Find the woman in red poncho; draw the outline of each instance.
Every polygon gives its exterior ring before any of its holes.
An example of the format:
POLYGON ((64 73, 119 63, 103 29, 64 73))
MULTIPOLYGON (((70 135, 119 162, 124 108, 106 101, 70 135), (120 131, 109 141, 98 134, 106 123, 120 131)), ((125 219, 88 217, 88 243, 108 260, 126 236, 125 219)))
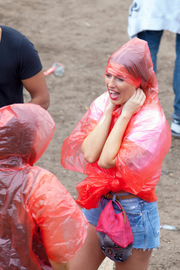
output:
POLYGON ((158 99, 158 87, 147 42, 134 38, 124 45, 109 58, 105 74, 105 82, 108 91, 103 94, 95 100, 70 135, 64 142, 61 155, 61 163, 65 168, 86 174, 87 178, 77 185, 78 196, 77 200, 90 224, 86 241, 84 245, 77 253, 71 263, 71 269, 76 270, 82 269, 91 270, 96 270, 105 257, 100 248, 96 231, 96 226, 100 215, 108 200, 114 198, 118 200, 124 208, 130 223, 134 237, 132 255, 124 262, 116 262, 116 269, 141 270, 147 269, 153 248, 159 246, 159 238, 160 228, 155 188, 160 178, 163 159, 169 150, 171 142, 170 130, 158 99))
POLYGON ((41 269, 48 270, 52 269, 59 270, 69 269, 66 263, 71 259, 79 248, 83 245, 86 235, 88 225, 86 220, 81 211, 67 190, 61 184, 57 178, 50 172, 37 166, 32 166, 40 157, 46 149, 54 133, 54 122, 48 112, 38 105, 32 104, 14 104, 0 109, 0 221, 0 269, 7 270, 14 269, 32 270, 41 269))

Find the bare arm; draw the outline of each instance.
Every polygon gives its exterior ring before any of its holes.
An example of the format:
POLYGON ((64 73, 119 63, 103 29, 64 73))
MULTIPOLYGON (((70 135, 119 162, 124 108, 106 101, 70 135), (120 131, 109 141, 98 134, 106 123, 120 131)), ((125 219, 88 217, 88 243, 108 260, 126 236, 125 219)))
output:
POLYGON ((37 104, 41 106, 45 109, 47 109, 49 106, 49 94, 45 79, 44 75, 42 70, 34 76, 28 79, 22 80, 22 82, 27 91, 29 92, 31 96, 31 100, 28 102, 32 103, 37 104))
POLYGON ((117 121, 108 137, 104 146, 98 162, 98 165, 103 168, 110 168, 115 167, 115 159, 121 145, 123 136, 127 126, 132 116, 133 115, 138 112, 144 103, 146 98, 146 97, 144 93, 141 89, 138 89, 132 96, 124 105, 120 116, 117 121))
POLYGON ((50 263, 53 269, 54 270, 69 270, 69 263, 64 263, 66 264, 62 263, 58 263, 51 260, 49 260, 50 263))
POLYGON ((115 106, 110 102, 109 103, 105 111, 94 130, 88 135, 82 144, 81 150, 84 155, 85 160, 89 163, 93 163, 97 161, 98 160, 103 148, 103 147, 108 135, 110 124, 111 124, 112 114, 113 111, 115 106))

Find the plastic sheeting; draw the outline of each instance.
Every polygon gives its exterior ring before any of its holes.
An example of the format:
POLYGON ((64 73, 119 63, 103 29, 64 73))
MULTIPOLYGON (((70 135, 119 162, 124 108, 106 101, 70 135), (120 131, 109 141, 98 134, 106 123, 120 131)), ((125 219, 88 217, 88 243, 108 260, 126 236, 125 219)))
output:
POLYGON ((56 177, 48 171, 37 166, 32 166, 40 157, 46 149, 53 135, 55 126, 53 120, 47 111, 37 105, 31 104, 14 104, 0 109, 0 221, 0 269, 6 270, 13 269, 52 269, 49 263, 48 258, 56 262, 63 263, 69 261, 83 244, 86 237, 87 227, 87 222, 81 211, 68 191, 64 188, 56 177))
MULTIPOLYGON (((88 209, 97 207, 101 196, 111 191, 116 192, 123 190, 132 193, 149 202, 156 201, 157 199, 155 188, 160 178, 163 159, 169 150, 171 143, 171 134, 170 129, 158 99, 158 87, 148 46, 146 41, 135 38, 126 43, 109 58, 107 65, 105 74, 109 73, 122 79, 130 84, 142 88, 146 95, 146 100, 140 111, 131 118, 123 137, 122 143, 116 158, 116 167, 109 169, 103 169, 98 166, 97 162, 90 164, 86 162, 81 151, 81 146, 83 141, 86 137, 94 128, 103 114, 108 103, 109 96, 106 92, 96 99, 74 129, 68 138, 64 141, 61 153, 61 163, 65 168, 86 174, 87 176, 82 182, 77 185, 78 196, 77 201, 80 206, 88 209)), ((113 113, 111 129, 121 113, 122 107, 117 107, 113 113)))

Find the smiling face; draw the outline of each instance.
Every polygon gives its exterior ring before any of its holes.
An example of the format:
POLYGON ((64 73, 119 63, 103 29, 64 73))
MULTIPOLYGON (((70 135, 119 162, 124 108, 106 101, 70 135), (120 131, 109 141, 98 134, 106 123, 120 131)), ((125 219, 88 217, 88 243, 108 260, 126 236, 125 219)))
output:
POLYGON ((112 75, 109 73, 108 72, 105 76, 105 83, 108 90, 111 101, 114 105, 121 105, 125 103, 134 93, 136 89, 136 87, 129 84, 125 81, 117 77, 112 75))

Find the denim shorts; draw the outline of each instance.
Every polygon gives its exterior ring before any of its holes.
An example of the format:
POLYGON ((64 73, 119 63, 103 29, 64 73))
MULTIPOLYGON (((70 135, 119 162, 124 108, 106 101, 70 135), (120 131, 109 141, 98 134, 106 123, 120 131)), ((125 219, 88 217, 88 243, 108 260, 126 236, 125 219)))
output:
MULTIPOLYGON (((157 206, 157 202, 153 202, 149 203, 137 197, 137 198, 119 200, 120 204, 123 206, 126 213, 133 232, 133 248, 146 250, 147 249, 152 249, 158 247, 160 244, 160 226, 158 210, 157 206)), ((98 208, 94 208, 89 210, 83 208, 83 212, 89 223, 97 227, 98 220, 100 215, 102 211, 109 201, 106 197, 102 197, 98 208)), ((120 210, 114 203, 114 208, 116 213, 120 210)))

